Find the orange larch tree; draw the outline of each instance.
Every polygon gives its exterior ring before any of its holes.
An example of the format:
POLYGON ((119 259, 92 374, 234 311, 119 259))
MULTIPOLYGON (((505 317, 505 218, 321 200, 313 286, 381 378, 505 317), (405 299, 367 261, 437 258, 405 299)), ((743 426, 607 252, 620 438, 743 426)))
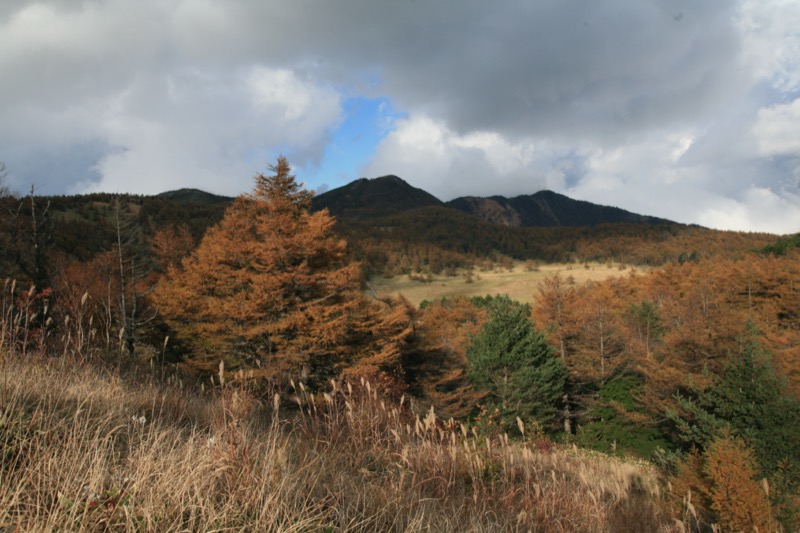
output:
POLYGON ((195 244, 187 225, 182 224, 177 227, 173 225, 165 228, 161 228, 156 231, 152 238, 152 250, 155 256, 157 265, 164 271, 171 267, 179 266, 182 259, 187 256, 195 244))
POLYGON ((535 321, 542 329, 548 340, 565 363, 567 363, 574 351, 574 346, 580 325, 575 304, 577 297, 575 282, 571 276, 565 279, 557 275, 545 279, 539 284, 538 293, 532 312, 535 321))
POLYGON ((622 303, 615 295, 608 282, 604 283, 589 282, 578 293, 579 316, 578 321, 582 326, 578 333, 575 354, 569 364, 571 374, 579 381, 603 384, 626 364, 621 321, 622 303))
POLYGON ((250 369, 255 375, 277 380, 292 377, 314 381, 336 376, 346 368, 364 366, 365 373, 397 369, 401 360, 398 345, 409 325, 403 319, 403 305, 388 311, 385 304, 368 300, 362 294, 363 275, 359 264, 349 261, 345 241, 335 236, 332 230, 335 220, 325 211, 310 213, 312 194, 297 183, 285 158, 279 158, 270 176, 256 175, 254 192, 236 199, 217 226, 210 228, 200 244, 179 268, 171 267, 153 295, 165 321, 189 347, 189 364, 202 369, 213 370, 224 360, 226 369, 250 369))
POLYGON ((466 353, 472 339, 486 320, 487 311, 462 296, 432 303, 421 310, 415 328, 416 334, 404 356, 404 365, 410 379, 412 392, 423 398, 443 417, 463 418, 469 416, 481 401, 485 393, 475 388, 468 378, 467 372, 468 362, 466 353))

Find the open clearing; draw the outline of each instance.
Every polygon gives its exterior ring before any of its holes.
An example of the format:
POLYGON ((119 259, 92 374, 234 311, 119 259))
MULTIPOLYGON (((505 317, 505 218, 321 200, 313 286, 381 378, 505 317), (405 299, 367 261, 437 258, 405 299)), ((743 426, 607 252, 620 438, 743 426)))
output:
POLYGON ((544 279, 559 274, 564 278, 572 276, 576 283, 584 283, 590 280, 602 281, 610 277, 629 275, 632 269, 643 273, 643 268, 614 264, 591 263, 587 265, 565 264, 547 264, 539 266, 538 270, 528 271, 523 263, 513 265, 513 269, 499 268, 485 272, 476 270, 472 271, 472 281, 468 283, 466 270, 454 277, 436 276, 424 281, 415 280, 406 275, 389 278, 377 278, 370 280, 369 284, 379 296, 396 296, 401 294, 416 306, 425 300, 433 301, 438 299, 459 296, 467 297, 488 295, 507 294, 513 299, 523 302, 532 303, 538 294, 538 285, 544 279))

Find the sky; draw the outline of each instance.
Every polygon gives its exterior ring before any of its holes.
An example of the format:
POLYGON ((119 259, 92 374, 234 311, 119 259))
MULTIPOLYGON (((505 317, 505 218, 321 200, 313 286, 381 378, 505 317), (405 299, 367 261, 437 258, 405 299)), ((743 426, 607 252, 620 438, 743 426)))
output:
POLYGON ((265 172, 280 154, 288 158, 299 180, 319 193, 359 178, 394 174, 446 201, 459 196, 521 195, 549 189, 577 199, 718 229, 786 233, 800 232, 800 0, 290 0, 3 0, 0 4, 0 160, 7 166, 7 185, 22 194, 34 188, 45 195, 103 192, 151 194, 188 186, 230 196, 251 190, 255 173, 265 172))

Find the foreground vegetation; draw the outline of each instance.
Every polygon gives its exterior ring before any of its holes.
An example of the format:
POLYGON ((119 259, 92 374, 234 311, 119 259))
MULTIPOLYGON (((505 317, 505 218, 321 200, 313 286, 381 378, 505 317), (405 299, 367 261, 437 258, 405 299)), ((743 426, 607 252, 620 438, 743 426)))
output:
POLYGON ((463 426, 451 427, 431 414, 421 419, 412 415, 404 403, 385 400, 367 383, 353 387, 338 383, 323 394, 311 396, 298 389, 292 398, 263 401, 241 386, 215 386, 204 391, 174 376, 162 380, 158 371, 76 362, 70 357, 49 358, 43 354, 12 354, 3 346, 2 412, 0 416, 0 529, 30 531, 61 530, 119 531, 440 531, 680 531, 665 505, 664 489, 654 468, 642 462, 623 461, 569 448, 556 448, 545 438, 513 442, 502 436, 489 438, 463 426))

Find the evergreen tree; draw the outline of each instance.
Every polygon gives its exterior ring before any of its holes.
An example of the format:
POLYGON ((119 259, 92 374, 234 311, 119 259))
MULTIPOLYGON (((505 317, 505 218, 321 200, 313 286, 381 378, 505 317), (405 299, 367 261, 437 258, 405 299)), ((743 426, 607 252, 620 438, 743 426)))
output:
POLYGON ((564 363, 555 355, 542 334, 535 329, 530 318, 530 308, 504 296, 488 299, 485 303, 489 317, 481 330, 473 339, 467 351, 470 378, 477 388, 487 391, 487 400, 491 408, 498 409, 507 430, 514 430, 516 417, 526 420, 534 420, 543 425, 551 425, 557 415, 557 405, 563 394, 567 373, 564 363))

